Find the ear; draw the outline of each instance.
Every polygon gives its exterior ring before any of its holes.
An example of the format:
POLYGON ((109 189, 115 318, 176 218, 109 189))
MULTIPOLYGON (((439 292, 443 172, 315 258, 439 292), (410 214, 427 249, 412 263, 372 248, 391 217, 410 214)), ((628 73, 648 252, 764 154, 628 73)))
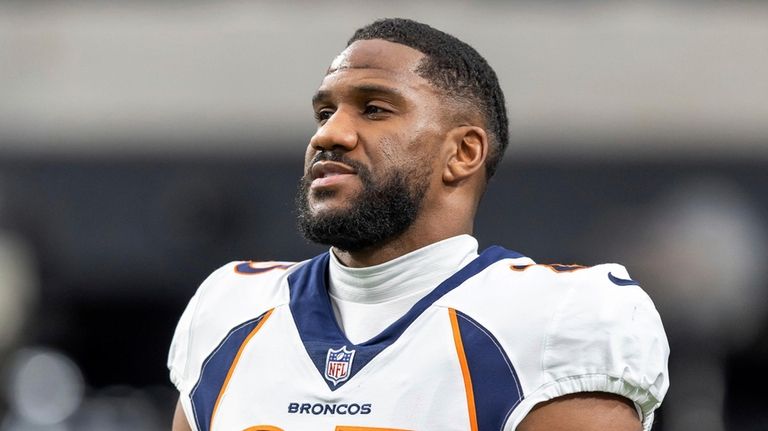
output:
POLYGON ((484 170, 486 158, 488 154, 489 146, 488 138, 487 134, 482 127, 466 125, 457 127, 449 131, 447 138, 449 142, 448 148, 450 152, 443 173, 443 181, 446 183, 456 183, 471 177, 479 171, 484 170))

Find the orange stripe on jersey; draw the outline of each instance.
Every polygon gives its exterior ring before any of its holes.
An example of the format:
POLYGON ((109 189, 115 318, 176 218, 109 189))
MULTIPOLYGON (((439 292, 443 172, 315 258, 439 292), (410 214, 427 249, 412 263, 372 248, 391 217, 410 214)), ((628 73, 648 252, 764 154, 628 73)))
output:
POLYGON ((337 426, 334 431, 409 431, 409 430, 389 428, 370 427, 348 426, 337 426))
POLYGON ((245 429, 242 431, 283 431, 283 429, 276 427, 268 425, 259 425, 257 426, 253 426, 245 429))
POLYGON ((277 269, 288 269, 295 264, 291 262, 273 262, 275 261, 262 262, 246 261, 238 264, 234 267, 235 273, 243 275, 249 275, 262 274, 277 269))
MULTIPOLYGON (((251 339, 261 328, 270 316, 274 309, 267 311, 264 316, 254 329, 250 332, 241 345, 228 371, 212 411, 209 430, 213 430, 214 419, 221 399, 227 388, 230 379, 237 365, 241 355, 245 347, 251 339)), ((271 430, 266 428, 265 431, 282 431, 278 429, 271 430)))
POLYGON ((473 387, 471 378, 460 332, 456 312, 453 308, 449 308, 449 313, 455 346, 457 351, 457 354, 461 368, 463 377, 467 401, 470 426, 470 431, 477 431, 478 429, 475 404, 473 387))

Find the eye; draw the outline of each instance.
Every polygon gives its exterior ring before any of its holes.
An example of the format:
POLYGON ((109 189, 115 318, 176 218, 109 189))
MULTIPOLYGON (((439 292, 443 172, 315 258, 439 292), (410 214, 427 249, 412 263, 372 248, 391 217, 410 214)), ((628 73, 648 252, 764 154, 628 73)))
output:
POLYGON ((333 115, 333 111, 329 109, 325 108, 327 109, 322 109, 315 111, 314 115, 315 119, 318 123, 323 123, 329 119, 333 115))
POLYGON ((369 104, 364 107, 363 114, 373 118, 379 118, 391 112, 391 111, 383 107, 371 104, 369 104))

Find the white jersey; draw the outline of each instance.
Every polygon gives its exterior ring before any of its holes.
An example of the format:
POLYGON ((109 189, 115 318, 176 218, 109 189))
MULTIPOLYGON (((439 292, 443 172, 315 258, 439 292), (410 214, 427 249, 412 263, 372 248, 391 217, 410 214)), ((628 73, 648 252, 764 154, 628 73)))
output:
POLYGON ((350 342, 336 323, 326 287, 329 253, 298 264, 233 262, 214 272, 198 290, 179 322, 169 356, 170 377, 179 390, 181 403, 193 431, 244 431, 405 431, 513 431, 536 404, 562 395, 594 391, 614 393, 634 401, 647 431, 668 387, 667 361, 669 350, 660 319, 650 299, 617 263, 589 267, 536 265, 528 258, 500 247, 491 247, 436 287, 404 315, 370 340, 357 344, 350 342))

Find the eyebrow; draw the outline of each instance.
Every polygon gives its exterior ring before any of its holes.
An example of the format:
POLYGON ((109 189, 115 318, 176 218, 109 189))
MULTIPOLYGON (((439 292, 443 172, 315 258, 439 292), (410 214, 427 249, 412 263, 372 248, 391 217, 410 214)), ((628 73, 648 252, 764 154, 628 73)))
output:
MULTIPOLYGON (((356 95, 366 96, 379 95, 385 95, 399 99, 404 99, 403 93, 400 89, 395 87, 375 84, 361 84, 352 86, 351 92, 356 95)), ((328 90, 318 90, 312 98, 313 105, 327 100, 331 99, 332 92, 328 90)))

